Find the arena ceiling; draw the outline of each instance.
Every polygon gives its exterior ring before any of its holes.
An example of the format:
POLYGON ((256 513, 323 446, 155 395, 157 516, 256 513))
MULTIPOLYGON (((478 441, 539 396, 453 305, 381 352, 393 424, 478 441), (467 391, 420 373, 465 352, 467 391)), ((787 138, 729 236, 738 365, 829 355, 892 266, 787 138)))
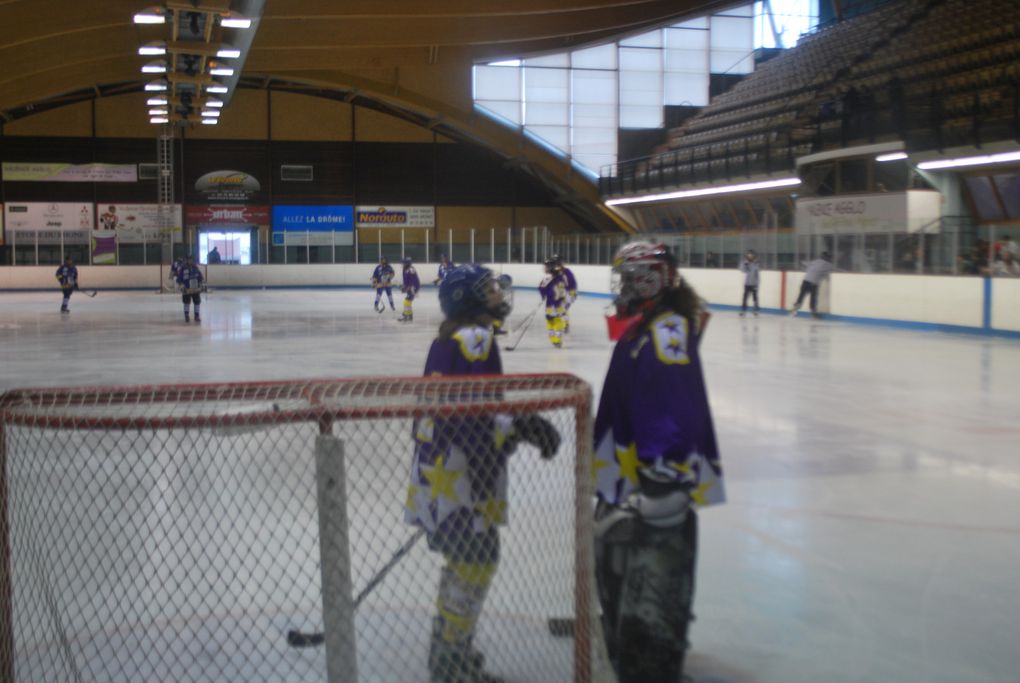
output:
POLYGON ((494 150, 551 185, 564 204, 596 205, 598 197, 593 183, 519 134, 473 114, 470 98, 472 64, 522 56, 555 53, 603 42, 737 4, 734 0, 149 0, 0 0, 0 118, 8 121, 76 101, 139 91, 151 77, 140 73, 139 45, 156 40, 183 43, 189 24, 180 17, 201 14, 203 24, 192 19, 189 27, 209 45, 223 40, 218 22, 209 18, 227 12, 261 14, 236 83, 240 87, 280 88, 336 97, 401 116, 455 139, 469 140, 494 150), (171 9, 179 18, 168 26, 136 25, 132 16, 153 6, 171 9))

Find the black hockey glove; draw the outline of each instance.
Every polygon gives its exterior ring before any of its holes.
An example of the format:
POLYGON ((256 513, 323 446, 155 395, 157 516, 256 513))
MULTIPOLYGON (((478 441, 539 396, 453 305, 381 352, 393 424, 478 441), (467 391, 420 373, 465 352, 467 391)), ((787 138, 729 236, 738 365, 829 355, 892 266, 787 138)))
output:
POLYGON ((550 459, 555 456, 561 441, 560 435, 554 426, 546 419, 536 414, 528 414, 515 417, 514 422, 514 428, 517 435, 520 439, 528 442, 537 447, 540 451, 543 459, 550 459))

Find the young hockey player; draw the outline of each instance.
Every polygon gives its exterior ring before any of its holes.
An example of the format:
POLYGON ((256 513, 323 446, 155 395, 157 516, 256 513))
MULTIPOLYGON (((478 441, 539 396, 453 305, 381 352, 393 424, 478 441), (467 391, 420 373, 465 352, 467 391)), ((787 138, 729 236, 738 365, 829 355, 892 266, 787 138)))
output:
MULTIPOLYGON (((484 671, 484 656, 473 646, 476 626, 500 556, 500 526, 505 524, 508 493, 508 459, 520 440, 535 445, 546 460, 555 456, 561 438, 550 422, 535 414, 418 418, 413 426, 415 452, 405 512, 406 522, 425 529, 430 550, 442 554, 446 562, 441 571, 428 663, 430 683, 492 683, 501 680, 484 671)), ((499 346, 493 341, 492 322, 510 314, 509 292, 504 290, 490 270, 474 263, 455 267, 440 286, 439 301, 445 318, 428 354, 423 375, 489 375, 502 373, 499 346)), ((483 392, 463 397, 463 402, 492 399, 483 392)))
POLYGON ((748 250, 743 261, 740 263, 740 269, 745 277, 741 311, 740 315, 745 317, 747 310, 748 297, 752 295, 754 307, 753 312, 756 317, 759 313, 759 307, 758 290, 760 278, 759 274, 760 268, 756 253, 752 250, 748 250))
POLYGON ((420 280, 412 261, 410 257, 403 258, 402 283, 402 290, 405 296, 402 315, 401 322, 413 322, 413 301, 417 294, 420 288, 420 280))
POLYGON ((455 267, 453 263, 450 262, 446 254, 440 254, 440 263, 438 269, 437 277, 433 281, 433 285, 437 285, 442 282, 450 271, 455 267))
POLYGON ((194 301, 194 320, 196 324, 201 322, 200 314, 201 294, 204 278, 200 269, 194 262, 194 257, 189 254, 186 258, 184 265, 179 268, 177 275, 177 281, 181 289, 185 322, 190 322, 190 304, 194 301))
POLYGON ((560 269, 566 281, 566 291, 567 295, 563 313, 564 333, 569 333, 570 328, 569 315, 569 309, 576 300, 578 295, 576 278, 571 270, 565 266, 562 258, 558 254, 552 257, 560 269))
MULTIPOLYGON (((510 302, 512 305, 512 277, 508 274, 501 274, 498 278, 498 282, 503 290, 510 298, 510 302)), ((502 336, 507 334, 507 320, 504 318, 494 320, 493 325, 494 334, 498 336, 502 336)))
POLYGON ((551 343, 557 348, 562 347, 562 337, 564 332, 565 324, 567 293, 567 280, 562 271, 561 267, 553 257, 545 261, 545 277, 539 286, 539 294, 544 299, 548 334, 551 343))
POLYGON ((381 299, 383 292, 386 294, 391 310, 395 311, 392 293, 392 282, 395 276, 395 272, 388 262, 387 258, 384 255, 374 270, 371 278, 371 282, 376 292, 374 306, 375 310, 380 314, 385 310, 385 306, 382 304, 381 299))
POLYGON ((72 292, 78 288, 78 271, 71 256, 66 256, 64 263, 57 270, 55 276, 62 289, 62 304, 60 310, 62 314, 69 314, 69 303, 72 292))
POLYGON ((595 515, 596 570, 607 647, 621 683, 681 680, 693 594, 698 522, 693 507, 724 502, 724 490, 716 440, 698 350, 706 315, 696 294, 679 276, 673 256, 664 245, 640 241, 622 246, 613 259, 615 305, 619 317, 639 316, 616 345, 604 383, 595 424, 595 465, 598 503, 595 515))

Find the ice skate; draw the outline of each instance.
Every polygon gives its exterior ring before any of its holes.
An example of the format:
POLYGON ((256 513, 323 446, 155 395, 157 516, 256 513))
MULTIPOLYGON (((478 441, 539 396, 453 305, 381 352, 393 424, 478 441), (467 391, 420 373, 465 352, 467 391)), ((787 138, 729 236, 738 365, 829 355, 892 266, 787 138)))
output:
POLYGON ((434 635, 431 643, 428 662, 430 683, 503 683, 505 680, 484 670, 484 655, 469 644, 465 646, 448 643, 434 635))
POLYGON ((201 321, 200 315, 196 313, 194 317, 194 322, 196 323, 200 323, 201 321))
POLYGON ((190 314, 187 312, 185 312, 184 315, 184 319, 186 323, 189 322, 190 322, 190 314))
POLYGON ((62 306, 60 310, 61 313, 64 314, 69 314, 70 311, 69 311, 68 307, 64 306, 62 306))
POLYGON ((384 312, 385 308, 381 301, 376 301, 374 305, 374 307, 377 313, 381 314, 384 312))
POLYGON ((746 316, 746 312, 745 310, 741 310, 739 313, 740 318, 741 317, 745 317, 746 316))

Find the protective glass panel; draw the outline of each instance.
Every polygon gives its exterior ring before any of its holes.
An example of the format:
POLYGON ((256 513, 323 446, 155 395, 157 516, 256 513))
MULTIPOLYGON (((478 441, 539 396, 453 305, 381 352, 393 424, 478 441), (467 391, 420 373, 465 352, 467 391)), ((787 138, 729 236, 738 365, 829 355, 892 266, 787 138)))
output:
POLYGON ((565 103, 555 104, 528 101, 525 105, 525 125, 533 129, 537 125, 559 125, 566 126, 569 122, 569 105, 565 103))
POLYGON ((560 102, 565 103, 569 101, 569 71, 565 69, 537 68, 525 68, 524 77, 524 83, 525 101, 529 103, 536 102, 560 102))
POLYGON ((576 70, 571 73, 573 96, 573 103, 578 104, 605 104, 615 106, 617 99, 617 73, 613 71, 583 70, 576 70))
POLYGON ((512 67, 475 66, 474 71, 474 100, 506 100, 519 99, 521 91, 521 69, 512 67))

